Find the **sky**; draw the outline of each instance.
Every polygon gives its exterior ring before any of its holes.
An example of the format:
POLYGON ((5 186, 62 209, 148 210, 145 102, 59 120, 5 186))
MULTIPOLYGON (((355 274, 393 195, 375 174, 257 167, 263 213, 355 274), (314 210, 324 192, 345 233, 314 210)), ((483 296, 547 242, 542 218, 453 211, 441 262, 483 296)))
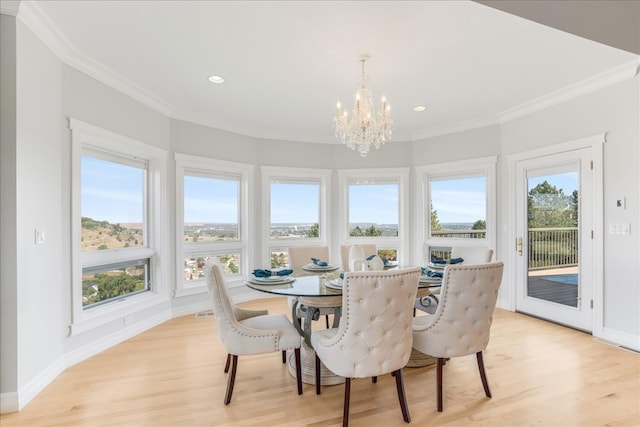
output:
POLYGON ((439 223, 473 223, 478 220, 486 220, 486 179, 483 175, 482 177, 474 177, 457 179, 435 180, 431 181, 431 189, 430 193, 433 210, 437 211, 439 223))
POLYGON ((559 174, 547 175, 536 177, 528 177, 528 191, 546 180, 550 184, 558 189, 563 189, 564 195, 571 195, 574 190, 577 190, 578 182, 578 172, 568 172, 559 174))
MULTIPOLYGON (((82 157, 82 184, 81 205, 82 215, 98 220, 106 220, 112 223, 142 223, 142 207, 143 171, 135 167, 118 164, 90 157, 82 157)), ((185 205, 184 216, 185 222, 208 222, 237 223, 238 212, 237 199, 239 192, 238 182, 231 179, 217 179, 186 176, 185 181, 185 205)), ((486 219, 485 177, 436 180, 431 182, 433 208, 437 210, 440 223, 472 223, 479 219, 486 219)), ((369 222, 379 224, 398 224, 398 184, 383 184, 349 185, 349 223, 369 222)), ((318 221, 319 192, 318 185, 299 183, 273 183, 271 189, 271 219, 273 223, 313 223, 318 221)), ((577 173, 568 173, 529 178, 530 188, 546 179, 569 194, 577 187, 577 173)))
POLYGON ((113 224, 122 223, 143 223, 143 207, 142 203, 144 170, 135 167, 123 165, 86 156, 82 156, 81 177, 82 188, 81 195, 81 216, 101 221, 106 220, 113 224))

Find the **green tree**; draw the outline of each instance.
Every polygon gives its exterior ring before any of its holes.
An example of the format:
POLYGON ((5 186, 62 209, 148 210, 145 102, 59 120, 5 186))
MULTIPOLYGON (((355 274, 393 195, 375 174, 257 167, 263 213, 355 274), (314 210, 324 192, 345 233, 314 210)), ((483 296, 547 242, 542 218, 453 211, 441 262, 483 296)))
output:
POLYGON ((358 237, 360 236, 364 236, 364 233, 360 226, 356 226, 354 229, 350 230, 349 235, 352 236, 358 237))
POLYGON ((443 229, 439 221, 437 210, 434 210, 432 204, 431 206, 431 231, 440 231, 443 229))
POLYGON ((382 235, 382 231, 374 226, 375 225, 372 225, 366 229, 364 235, 367 236, 380 236, 382 235))
POLYGON ((475 221, 472 227, 473 230, 486 230, 486 221, 484 220, 478 220, 476 221, 475 221))
POLYGON ((97 247, 97 250, 104 250, 108 249, 108 246, 106 244, 102 244, 97 247))
POLYGON ((319 225, 320 224, 316 223, 311 226, 311 228, 307 231, 306 236, 307 237, 319 237, 319 225))
POLYGON ((578 225, 578 194, 576 190, 570 195, 565 195, 563 189, 557 188, 545 180, 530 190, 528 197, 528 228, 574 227, 578 225))
POLYGON ((232 261, 230 261, 228 265, 228 267, 231 272, 231 273, 235 274, 239 272, 239 267, 232 261))
POLYGON ((128 294, 136 290, 139 279, 125 274, 113 275, 99 274, 95 276, 94 280, 97 285, 98 293, 98 301, 102 301, 108 299, 128 294))

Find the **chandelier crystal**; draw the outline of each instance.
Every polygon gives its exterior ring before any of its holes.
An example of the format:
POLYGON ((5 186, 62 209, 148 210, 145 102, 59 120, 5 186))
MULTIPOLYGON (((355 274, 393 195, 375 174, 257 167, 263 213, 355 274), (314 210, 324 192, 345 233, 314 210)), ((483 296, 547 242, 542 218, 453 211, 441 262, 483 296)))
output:
POLYGON ((348 148, 359 151, 362 158, 366 157, 372 146, 378 148, 387 141, 391 139, 392 127, 392 120, 390 114, 390 106, 383 95, 381 102, 381 107, 378 114, 376 113, 371 92, 366 85, 365 63, 369 57, 364 55, 359 58, 361 65, 361 84, 356 94, 354 107, 350 118, 347 111, 342 109, 340 102, 337 103, 337 113, 334 119, 336 135, 348 148))

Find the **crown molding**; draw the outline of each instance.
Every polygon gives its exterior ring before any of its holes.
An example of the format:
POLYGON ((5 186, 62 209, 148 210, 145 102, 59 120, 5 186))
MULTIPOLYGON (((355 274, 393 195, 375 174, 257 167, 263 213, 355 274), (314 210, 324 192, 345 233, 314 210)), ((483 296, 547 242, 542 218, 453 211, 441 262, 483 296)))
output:
POLYGON ((411 142, 416 142, 425 139, 472 130, 499 124, 500 122, 498 117, 488 117, 480 119, 472 120, 455 123, 449 125, 436 128, 428 129, 424 131, 414 133, 411 138, 411 142))
POLYGON ((42 11, 35 2, 22 2, 17 17, 64 63, 111 87, 141 103, 171 118, 174 110, 173 106, 160 99, 140 86, 133 83, 112 70, 78 51, 42 11))
POLYGON ((635 77, 640 72, 640 58, 631 62, 596 75, 561 89, 534 99, 502 112, 498 114, 500 123, 504 123, 509 121, 553 106, 559 104, 586 94, 635 77))

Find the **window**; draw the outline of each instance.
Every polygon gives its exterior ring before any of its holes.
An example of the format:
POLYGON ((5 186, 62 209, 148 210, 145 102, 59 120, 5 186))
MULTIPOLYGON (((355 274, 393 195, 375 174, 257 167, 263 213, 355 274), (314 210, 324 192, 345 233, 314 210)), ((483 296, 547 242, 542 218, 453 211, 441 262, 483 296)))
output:
POLYGON ((416 168, 419 181, 416 187, 424 189, 421 195, 422 200, 419 204, 419 227, 424 237, 424 241, 419 243, 424 249, 422 258, 416 261, 422 263, 436 260, 449 259, 452 246, 479 246, 493 248, 495 244, 495 157, 441 164, 416 168))
POLYGON ((429 191, 430 199, 430 237, 435 238, 442 238, 481 239, 486 237, 486 176, 482 174, 462 177, 441 177, 433 176, 429 183, 430 187, 429 191))
POLYGON ((263 223, 267 245, 263 253, 262 265, 274 267, 285 265, 288 260, 287 250, 288 246, 325 245, 328 238, 328 196, 327 185, 332 171, 319 169, 310 169, 262 167, 263 197, 265 204, 265 211, 263 223))
POLYGON ((176 162, 176 195, 177 203, 176 220, 178 235, 178 259, 177 296, 207 292, 203 266, 210 257, 218 257, 230 285, 235 286, 241 283, 247 273, 249 262, 247 254, 248 231, 251 227, 249 220, 249 184, 252 180, 253 166, 231 162, 227 162, 180 154, 175 154, 176 162))
POLYGON ((146 224, 144 213, 146 209, 146 199, 145 188, 147 163, 96 151, 89 148, 82 148, 80 164, 81 251, 88 264, 93 258, 99 265, 83 266, 82 275, 82 304, 85 309, 96 305, 123 298, 131 294, 149 291, 151 286, 148 271, 150 256, 135 260, 110 263, 127 257, 128 248, 146 248, 145 234, 146 224))
POLYGON ((361 181, 350 182, 348 186, 348 232, 350 237, 363 237, 398 236, 399 194, 399 181, 375 182, 361 181))
POLYGON ((320 236, 319 220, 320 214, 320 180, 302 181, 275 179, 270 183, 270 239, 315 238, 320 236))
MULTIPOLYGON (((408 221, 408 167, 397 169, 339 170, 341 198, 342 202, 340 234, 342 244, 375 244, 378 250, 378 254, 391 261, 402 260, 403 253, 407 256, 409 246, 407 236, 409 226, 408 221)), ((410 262, 406 257, 404 262, 410 262)))
POLYGON ((165 169, 167 153, 160 149, 70 118, 72 137, 72 276, 73 285, 71 334, 76 334, 145 309, 168 299, 167 290, 162 278, 167 276, 163 264, 162 242, 167 238, 166 230, 162 225, 166 208, 161 204, 167 199, 162 197, 166 173, 165 169))

